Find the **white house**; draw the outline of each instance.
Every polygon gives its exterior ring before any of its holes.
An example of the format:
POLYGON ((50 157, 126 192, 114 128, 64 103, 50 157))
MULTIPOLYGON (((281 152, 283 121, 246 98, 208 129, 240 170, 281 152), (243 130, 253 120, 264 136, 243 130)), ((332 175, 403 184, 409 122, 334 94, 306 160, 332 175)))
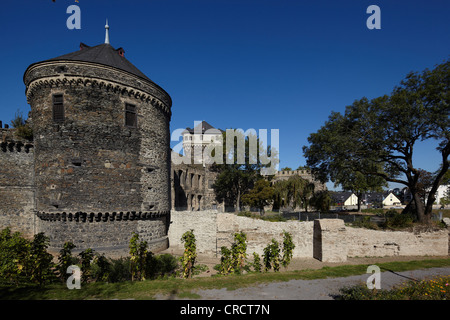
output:
POLYGON ((345 200, 344 205, 347 206, 354 206, 358 204, 358 197, 353 193, 345 200))
POLYGON ((382 203, 384 207, 397 205, 401 205, 401 202, 391 191, 384 199, 382 202, 382 203))
POLYGON ((438 205, 440 205, 440 200, 443 198, 447 197, 449 194, 450 185, 440 185, 437 190, 436 195, 436 202, 434 202, 438 205))
POLYGON ((335 203, 339 206, 355 206, 358 204, 358 200, 357 196, 353 193, 349 192, 333 192, 331 195, 334 200, 335 203))

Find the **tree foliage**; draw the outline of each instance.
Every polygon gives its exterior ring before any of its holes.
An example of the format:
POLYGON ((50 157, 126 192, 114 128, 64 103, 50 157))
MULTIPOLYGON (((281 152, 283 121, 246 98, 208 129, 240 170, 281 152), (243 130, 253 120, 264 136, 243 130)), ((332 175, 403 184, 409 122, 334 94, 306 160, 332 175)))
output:
POLYGON ((29 140, 33 140, 33 132, 31 127, 24 117, 21 111, 19 110, 15 113, 15 117, 11 122, 12 127, 16 129, 16 135, 19 137, 29 140))
POLYGON ((253 188, 247 193, 242 196, 242 202, 252 207, 256 207, 260 209, 263 214, 264 211, 264 207, 272 202, 274 194, 274 188, 270 184, 270 182, 264 179, 259 179, 255 184, 253 188))
MULTIPOLYGON (((261 172, 267 167, 277 165, 273 163, 267 164, 267 159, 270 158, 272 162, 278 162, 276 151, 269 146, 265 147, 257 136, 250 133, 246 136, 236 129, 235 133, 234 144, 230 146, 223 143, 223 159, 222 163, 213 163, 212 170, 218 173, 218 175, 213 186, 217 200, 220 202, 224 201, 226 205, 234 206, 235 211, 240 211, 242 196, 247 193, 254 187, 256 181, 262 178, 261 172)), ((226 139, 226 131, 223 134, 223 140, 230 144, 230 139, 226 139)))
POLYGON ((417 218, 422 222, 429 222, 437 188, 449 167, 448 156, 450 152, 450 60, 433 69, 410 73, 390 94, 370 100, 364 97, 347 107, 344 114, 333 112, 323 127, 316 133, 311 134, 308 139, 310 146, 303 147, 307 163, 321 180, 344 184, 346 176, 355 176, 360 173, 369 186, 379 186, 377 179, 381 178, 385 181, 403 184, 408 187, 413 197, 417 218), (414 147, 417 143, 426 140, 438 140, 438 149, 441 159, 441 167, 433 178, 425 204, 421 201, 418 183, 423 172, 413 164, 414 147))
POLYGON ((303 208, 307 211, 309 206, 311 197, 313 196, 315 187, 313 183, 305 179, 300 176, 294 175, 288 179, 275 182, 274 185, 274 194, 275 200, 280 207, 287 206, 291 206, 294 208, 298 207, 303 208))

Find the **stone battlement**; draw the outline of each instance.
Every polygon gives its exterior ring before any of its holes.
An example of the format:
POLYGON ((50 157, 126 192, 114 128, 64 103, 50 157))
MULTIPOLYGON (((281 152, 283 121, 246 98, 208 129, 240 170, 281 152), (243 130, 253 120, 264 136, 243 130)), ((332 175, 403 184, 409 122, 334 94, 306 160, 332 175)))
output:
POLYGON ((295 175, 303 176, 311 176, 311 171, 309 170, 288 170, 286 171, 279 171, 274 175, 277 177, 297 176, 295 175))
POLYGON ((170 214, 170 211, 164 211, 142 212, 130 211, 132 212, 122 212, 88 213, 84 212, 68 213, 64 212, 60 213, 55 213, 37 212, 36 214, 41 220, 48 221, 61 221, 90 222, 94 222, 119 221, 124 220, 122 221, 145 220, 150 220, 159 218, 170 214))
POLYGON ((9 128, 5 123, 5 128, 2 128, 2 123, 0 120, 0 152, 24 152, 28 153, 33 146, 33 142, 30 141, 17 136, 15 128, 9 128))

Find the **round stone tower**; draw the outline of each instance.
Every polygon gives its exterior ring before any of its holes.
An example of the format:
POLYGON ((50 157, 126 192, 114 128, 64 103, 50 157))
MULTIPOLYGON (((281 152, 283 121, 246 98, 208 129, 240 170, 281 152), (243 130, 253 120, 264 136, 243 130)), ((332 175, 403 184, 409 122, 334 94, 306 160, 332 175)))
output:
POLYGON ((43 232, 50 237, 51 248, 60 248, 65 241, 72 241, 79 250, 89 248, 109 253, 126 251, 133 232, 139 233, 141 239, 148 241, 151 251, 158 251, 168 247, 167 233, 170 220, 170 138, 171 98, 164 90, 152 81, 126 59, 122 48, 115 49, 110 45, 108 36, 105 43, 92 47, 81 43, 78 51, 30 65, 24 73, 27 100, 30 105, 33 120, 36 223, 37 232, 43 232))

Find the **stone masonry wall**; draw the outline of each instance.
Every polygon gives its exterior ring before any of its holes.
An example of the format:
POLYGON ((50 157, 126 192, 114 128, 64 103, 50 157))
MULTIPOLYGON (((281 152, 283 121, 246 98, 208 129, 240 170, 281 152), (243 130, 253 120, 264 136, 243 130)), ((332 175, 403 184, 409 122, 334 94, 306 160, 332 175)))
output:
POLYGON ((163 211, 170 210, 170 134, 169 129, 171 100, 167 93, 152 82, 143 80, 119 70, 101 65, 78 62, 58 61, 51 62, 47 61, 30 66, 25 73, 24 80, 27 87, 27 99, 31 106, 35 142, 36 207, 39 212, 86 211, 130 210, 163 211), (58 123, 52 120, 52 99, 53 94, 63 94, 64 120, 58 123), (136 106, 137 126, 125 126, 125 113, 126 103, 136 106))
POLYGON ((129 256, 129 242, 133 233, 139 234, 140 239, 148 242, 149 250, 156 252, 166 249, 168 245, 168 240, 166 235, 167 231, 166 225, 168 217, 167 215, 162 215, 149 218, 145 218, 129 215, 121 215, 105 214, 101 215, 97 214, 92 217, 80 213, 60 215, 49 214, 41 215, 37 221, 38 227, 40 231, 45 233, 50 239, 50 244, 49 251, 56 254, 63 246, 66 241, 70 241, 76 245, 74 252, 78 252, 88 248, 93 248, 96 252, 104 254, 111 257, 129 256))
POLYGON ((8 130, 2 129, 0 143, 1 144, 0 151, 0 229, 9 227, 14 231, 18 231, 22 233, 27 237, 32 237, 34 233, 34 216, 33 212, 34 204, 34 189, 33 182, 34 178, 33 165, 33 159, 34 153, 31 143, 11 138, 12 130, 8 130))
POLYGON ((313 237, 314 241, 313 252, 313 257, 321 261, 328 262, 344 262, 347 260, 348 252, 348 248, 347 229, 344 224, 344 221, 339 219, 319 219, 314 221, 314 233, 313 237))
POLYGON ((292 234, 295 247, 293 254, 294 258, 315 258, 325 262, 344 262, 350 257, 415 256, 447 256, 449 248, 449 235, 447 230, 415 234, 411 232, 395 231, 397 232, 370 230, 345 226, 343 220, 337 219, 324 219, 307 222, 292 221, 282 222, 272 222, 249 218, 227 213, 219 213, 215 210, 193 212, 185 211, 175 211, 171 213, 171 224, 169 230, 169 248, 179 250, 183 248, 180 238, 185 231, 192 229, 196 237, 198 253, 219 254, 221 246, 231 247, 234 233, 242 231, 246 233, 248 243, 247 254, 254 252, 262 255, 264 247, 274 238, 281 243, 283 230, 292 234))
POLYGON ((424 232, 416 234, 412 232, 400 231, 379 231, 360 228, 355 228, 347 227, 347 240, 348 256, 357 257, 371 256, 375 257, 388 256, 427 256, 443 256, 448 255, 448 243, 449 239, 447 230, 443 230, 434 232, 424 232))
POLYGON ((157 251, 167 248, 168 220, 170 216, 170 136, 171 100, 169 95, 154 83, 115 68, 93 63, 73 61, 44 61, 30 66, 24 74, 27 100, 30 105, 34 138, 34 169, 36 232, 45 232, 50 238, 50 248, 57 250, 66 241, 73 241, 78 249, 89 248, 104 252, 128 251, 128 244, 133 232, 138 232, 143 240, 149 241, 150 250, 157 251), (53 120, 53 95, 62 95, 63 118, 53 120), (133 122, 125 121, 126 114, 129 120, 137 116, 133 122), (136 108, 127 109, 128 104, 136 108))

